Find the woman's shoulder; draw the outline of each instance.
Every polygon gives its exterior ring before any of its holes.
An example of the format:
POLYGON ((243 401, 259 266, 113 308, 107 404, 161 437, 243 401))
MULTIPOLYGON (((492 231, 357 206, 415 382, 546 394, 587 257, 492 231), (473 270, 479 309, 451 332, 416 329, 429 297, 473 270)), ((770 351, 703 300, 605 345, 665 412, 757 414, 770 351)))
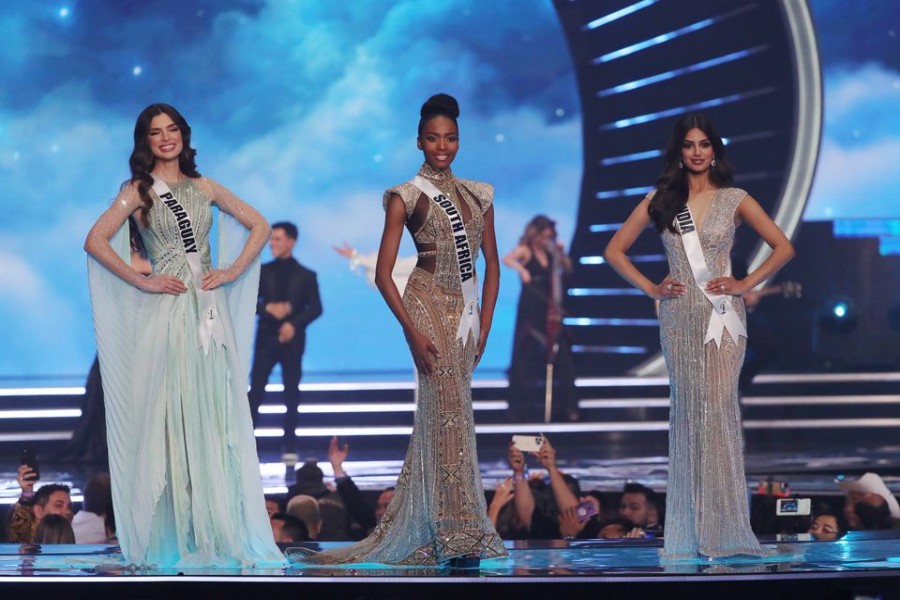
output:
POLYGON ((725 187, 720 190, 721 196, 734 208, 736 208, 744 198, 748 196, 748 192, 742 188, 734 187, 725 187))
POLYGON ((215 202, 217 197, 221 196, 220 190, 225 190, 224 186, 223 186, 213 179, 206 176, 201 176, 194 178, 190 178, 187 180, 189 184, 194 186, 197 190, 211 202, 215 202))
POLYGON ((467 179, 457 178, 460 183, 479 197, 486 197, 493 198, 494 186, 490 183, 467 179))
POLYGON ((482 212, 486 212, 493 205, 494 186, 489 183, 473 180, 457 178, 458 182, 477 198, 482 208, 482 212))
POLYGON ((423 193, 418 187, 414 185, 412 181, 408 181, 389 187, 383 192, 382 205, 386 210, 387 204, 391 197, 395 195, 400 197, 404 204, 407 215, 411 215, 420 194, 423 193))

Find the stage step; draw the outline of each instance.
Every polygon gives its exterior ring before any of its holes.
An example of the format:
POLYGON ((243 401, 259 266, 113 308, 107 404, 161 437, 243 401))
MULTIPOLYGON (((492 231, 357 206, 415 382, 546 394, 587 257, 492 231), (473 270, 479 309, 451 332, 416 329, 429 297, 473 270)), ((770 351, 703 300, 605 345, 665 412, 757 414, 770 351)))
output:
MULTIPOLYGON (((761 375, 741 402, 748 448, 786 447, 787 441, 815 445, 832 443, 838 434, 844 442, 886 442, 894 438, 900 422, 900 373, 805 374, 761 375)), ((512 434, 545 433, 558 446, 622 447, 624 453, 640 447, 647 453, 665 452, 668 426, 668 380, 658 377, 602 377, 577 380, 581 420, 574 423, 510 423, 507 414, 509 400, 505 380, 479 380, 473 384, 473 402, 480 448, 502 452, 512 434)), ((405 449, 412 426, 415 405, 413 383, 400 381, 371 383, 303 383, 298 434, 302 452, 326 447, 332 434, 352 441, 354 449, 394 454, 405 449)), ((70 388, 0 389, 0 454, 9 456, 28 444, 53 452, 67 442, 81 414, 83 388, 70 388)), ((278 450, 284 406, 279 402, 282 385, 268 385, 256 434, 261 452, 278 450)))

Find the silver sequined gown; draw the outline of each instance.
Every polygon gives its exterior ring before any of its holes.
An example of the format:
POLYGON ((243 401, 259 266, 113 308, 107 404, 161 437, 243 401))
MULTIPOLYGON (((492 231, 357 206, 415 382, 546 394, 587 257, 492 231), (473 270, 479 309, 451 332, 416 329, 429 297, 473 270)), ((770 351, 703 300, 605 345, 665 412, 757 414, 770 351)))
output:
MULTIPOLYGON (((670 398, 669 467, 663 559, 697 558, 698 553, 712 558, 740 554, 760 555, 764 553, 750 527, 747 488, 743 459, 743 441, 737 385, 746 345, 745 337, 734 340, 726 329, 719 348, 714 341, 703 344, 713 307, 695 283, 680 235, 665 230, 662 236, 672 278, 686 285, 685 296, 660 302, 660 337, 671 384, 670 398)), ((736 188, 725 188, 718 191, 699 232, 704 257, 713 277, 731 274, 730 253, 735 233, 735 211, 747 192, 736 188)), ((744 323, 746 316, 742 298, 732 297, 732 305, 744 323)))
MULTIPOLYGON (((402 301, 417 330, 428 335, 440 353, 431 376, 419 374, 417 408, 408 451, 391 501, 382 520, 368 538, 352 545, 306 557, 303 561, 320 564, 367 563, 435 565, 452 558, 474 553, 485 559, 508 554, 486 512, 486 502, 478 466, 471 396, 471 383, 476 344, 471 332, 465 345, 456 337, 460 315, 464 306, 453 235, 448 217, 419 189, 409 182, 385 191, 384 204, 394 194, 401 196, 407 212, 407 226, 416 244, 420 260, 407 282, 402 301)), ((426 164, 419 171, 453 202, 462 214, 471 250, 477 255, 481 244, 484 213, 491 207, 493 190, 489 184, 455 178, 451 173, 435 170, 426 164)))

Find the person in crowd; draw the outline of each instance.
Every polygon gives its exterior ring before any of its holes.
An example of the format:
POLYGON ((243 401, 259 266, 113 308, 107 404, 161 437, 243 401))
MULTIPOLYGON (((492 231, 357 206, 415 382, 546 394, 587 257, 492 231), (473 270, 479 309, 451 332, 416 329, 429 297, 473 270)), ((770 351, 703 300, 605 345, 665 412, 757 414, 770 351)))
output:
POLYGON ((394 487, 387 488, 380 493, 374 507, 366 501, 361 492, 352 479, 345 471, 343 465, 349 453, 349 444, 340 445, 337 437, 333 436, 330 442, 328 450, 328 458, 331 465, 337 492, 347 509, 353 522, 357 524, 365 535, 370 534, 382 517, 394 493, 394 487))
POLYGON ((810 525, 807 532, 818 540, 827 541, 832 541, 840 538, 847 530, 848 525, 842 514, 824 512, 815 516, 810 525))
MULTIPOLYGON (((494 492, 488 505, 488 515, 502 539, 510 539, 509 530, 501 525, 501 519, 507 511, 506 508, 514 506, 511 504, 514 494, 514 478, 510 476, 496 486, 494 492)), ((510 520, 507 517, 506 521, 510 520)))
POLYGON ((302 362, 306 341, 306 328, 323 313, 316 273, 302 265, 294 258, 293 252, 299 234, 295 223, 279 222, 272 225, 270 244, 273 261, 261 266, 257 310, 259 317, 251 376, 250 403, 254 424, 258 422, 259 407, 270 375, 275 365, 280 363, 284 388, 283 397, 287 411, 283 422, 284 434, 282 440, 283 460, 290 465, 297 463, 296 430, 299 396, 299 385, 302 375, 302 362))
POLYGON ((642 484, 634 482, 628 482, 624 486, 618 509, 618 516, 628 520, 638 527, 647 531, 659 531, 662 527, 662 520, 660 516, 660 506, 659 495, 652 489, 642 484))
POLYGON ((746 317, 741 295, 775 274, 795 254, 790 241, 760 206, 746 191, 732 186, 732 171, 727 161, 724 143, 709 118, 694 112, 679 118, 666 149, 664 169, 653 190, 641 201, 606 246, 605 259, 624 279, 659 302, 660 339, 670 379, 669 476, 665 508, 670 522, 665 537, 663 561, 694 560, 699 555, 712 558, 742 554, 759 556, 767 554, 751 530, 743 458, 743 442, 738 397, 738 383, 746 342, 746 317), (669 272, 659 284, 649 279, 638 270, 626 254, 642 232, 652 223, 661 236, 669 262, 669 272), (735 231, 739 223, 747 223, 772 249, 768 257, 743 279, 733 278, 729 259, 735 231))
POLYGON ((644 538, 644 532, 632 522, 623 517, 614 517, 599 524, 597 536, 598 539, 613 539, 644 538))
POLYGON ((275 513, 283 513, 286 506, 286 499, 279 495, 265 495, 265 507, 270 519, 275 513))
POLYGON ((70 522, 73 518, 72 505, 69 486, 61 484, 42 485, 36 492, 34 488, 36 479, 32 467, 28 465, 20 465, 17 472, 17 481, 21 491, 19 499, 13 506, 9 516, 8 529, 9 542, 16 543, 33 543, 36 538, 36 531, 42 519, 47 515, 60 515, 70 522))
POLYGON ((507 553, 488 516, 477 458, 471 395, 471 374, 484 352, 491 326, 499 285, 499 262, 494 231, 493 190, 489 184, 457 178, 450 168, 460 147, 457 100, 443 93, 426 100, 420 112, 417 143, 426 161, 413 180, 388 190, 384 196, 386 216, 376 269, 376 284, 405 333, 418 373, 418 402, 409 449, 391 502, 384 516, 369 538, 347 547, 303 558, 305 562, 326 563, 381 562, 391 564, 447 565, 453 568, 477 568, 482 558, 505 557, 507 553), (392 276, 404 227, 413 235, 419 260, 401 296, 392 276), (486 265, 480 310, 475 264, 481 250, 486 265))
POLYGON ((317 527, 315 539, 322 541, 346 541, 354 538, 353 531, 358 527, 354 524, 351 514, 339 493, 324 484, 324 473, 318 465, 316 460, 306 460, 295 472, 296 483, 288 488, 288 506, 294 497, 300 495, 309 496, 316 500, 318 506, 317 510, 321 517, 321 524, 317 527))
POLYGON ((85 484, 82 508, 75 515, 72 521, 72 527, 75 538, 75 543, 84 544, 100 544, 105 543, 114 536, 116 532, 108 530, 107 523, 112 518, 113 510, 110 474, 106 473, 97 473, 85 484))
POLYGON ((503 263, 517 272, 522 286, 517 308, 512 353, 509 370, 509 385, 508 398, 511 419, 519 422, 544 420, 548 376, 552 378, 552 420, 576 421, 580 419, 575 384, 575 375, 570 335, 562 322, 563 276, 571 272, 571 262, 557 236, 555 221, 544 215, 536 215, 528 224, 516 247, 503 258, 503 263))
POLYGON ((264 217, 224 187, 197 172, 189 124, 173 106, 159 103, 145 107, 136 120, 130 161, 131 175, 114 201, 93 226, 86 238, 91 296, 107 414, 110 468, 114 503, 119 508, 118 539, 126 560, 140 565, 175 566, 223 566, 283 564, 284 558, 274 543, 264 505, 246 382, 254 314, 253 301, 258 284, 258 257, 271 232, 264 217), (131 266, 126 222, 133 216, 154 271, 149 278, 131 266), (212 264, 210 248, 214 206, 219 210, 218 266, 212 264))
POLYGON ((839 479, 838 485, 845 495, 843 514, 850 530, 870 530, 889 529, 900 526, 900 505, 895 497, 889 490, 881 477, 877 473, 867 472, 857 479, 839 479))
POLYGON ((320 504, 315 498, 301 494, 292 497, 288 502, 286 510, 287 514, 303 522, 307 531, 308 539, 313 540, 323 541, 321 535, 323 525, 323 521, 320 510, 320 504))
POLYGON ((539 464, 547 470, 548 485, 540 478, 527 478, 525 470, 525 458, 523 453, 511 443, 508 452, 508 460, 513 470, 514 485, 512 503, 516 516, 511 520, 515 528, 510 532, 515 537, 521 534, 515 530, 527 532, 527 539, 559 539, 562 535, 560 528, 561 516, 570 509, 574 510, 579 502, 580 490, 577 480, 561 471, 556 464, 556 450, 545 436, 540 451, 531 454, 538 459, 539 464))
POLYGON ((270 518, 274 538, 275 542, 281 544, 308 541, 311 539, 306 524, 299 518, 291 514, 280 512, 273 514, 270 518))
POLYGON ((34 543, 39 544, 75 544, 76 540, 72 522, 66 516, 59 514, 47 514, 39 522, 35 532, 34 543))

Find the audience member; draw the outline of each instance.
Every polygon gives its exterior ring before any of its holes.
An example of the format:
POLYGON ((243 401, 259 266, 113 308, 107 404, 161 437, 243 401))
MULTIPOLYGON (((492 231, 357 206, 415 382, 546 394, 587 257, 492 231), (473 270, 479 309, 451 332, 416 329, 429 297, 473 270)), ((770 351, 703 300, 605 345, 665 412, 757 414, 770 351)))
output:
POLYGON ((112 515, 112 500, 110 474, 106 473, 97 473, 85 485, 82 509, 74 517, 71 524, 75 538, 75 543, 82 544, 101 544, 107 542, 115 533, 107 529, 107 517, 112 515))
POLYGON ((270 519, 271 519, 274 514, 283 513, 286 507, 286 501, 281 495, 265 495, 265 501, 266 510, 270 519))
POLYGON ((514 528, 509 533, 517 537, 526 530, 528 539, 557 539, 561 537, 560 528, 560 517, 562 512, 577 505, 580 492, 576 479, 561 472, 556 465, 556 451, 546 436, 540 451, 533 454, 547 471, 549 480, 549 486, 541 479, 528 479, 525 473, 525 455, 511 443, 508 452, 508 460, 513 470, 514 488, 512 502, 515 514, 511 519, 514 528))
POLYGON ((394 487, 388 488, 381 492, 374 508, 367 502, 353 480, 344 470, 343 465, 349 454, 349 444, 339 445, 338 439, 335 435, 331 439, 328 451, 328 458, 332 468, 337 492, 348 512, 351 520, 351 529, 352 539, 362 539, 371 533, 384 514, 390 501, 393 497, 394 487), (358 526, 355 533, 352 526, 358 526))
POLYGON ((614 517, 601 523, 598 531, 597 538, 602 539, 618 539, 644 537, 642 531, 634 523, 627 519, 622 517, 614 517))
POLYGON ((858 479, 854 480, 843 479, 838 481, 838 485, 845 494, 843 513, 851 530, 868 530, 889 529, 900 524, 900 507, 897 500, 887 487, 881 477, 875 473, 867 472, 858 479))
POLYGON ((270 520, 272 527, 274 539, 276 543, 289 543, 306 541, 310 540, 309 532, 304 522, 295 516, 281 512, 277 512, 271 515, 270 520))
POLYGON ((310 540, 320 540, 323 523, 320 512, 320 506, 314 497, 301 494, 291 498, 288 502, 286 511, 288 515, 295 517, 304 523, 310 540))
POLYGON ((9 541, 13 543, 30 543, 34 541, 37 528, 39 523, 44 516, 50 514, 59 514, 71 521, 73 515, 69 487, 61 484, 51 484, 42 486, 35 493, 34 486, 36 479, 34 472, 29 465, 20 465, 17 474, 17 481, 22 491, 19 499, 13 507, 9 522, 9 541))
POLYGON ((295 495, 305 495, 313 497, 318 503, 319 511, 321 515, 322 523, 317 539, 321 541, 344 541, 351 540, 352 519, 347 507, 338 492, 330 490, 324 483, 324 475, 316 460, 308 460, 295 472, 296 482, 288 491, 288 506, 295 495))
POLYGON ((811 534, 815 539, 825 541, 832 541, 838 539, 847 531, 847 524, 842 515, 834 513, 819 513, 812 521, 806 533, 811 534))
POLYGON ((76 539, 72 524, 68 518, 61 514, 46 514, 40 521, 36 529, 33 542, 39 544, 76 544, 76 539))
POLYGON ((660 508, 661 504, 658 494, 650 488, 639 483, 630 482, 625 484, 619 506, 618 515, 632 522, 635 526, 647 531, 658 531, 662 529, 662 520, 660 516, 660 508))

